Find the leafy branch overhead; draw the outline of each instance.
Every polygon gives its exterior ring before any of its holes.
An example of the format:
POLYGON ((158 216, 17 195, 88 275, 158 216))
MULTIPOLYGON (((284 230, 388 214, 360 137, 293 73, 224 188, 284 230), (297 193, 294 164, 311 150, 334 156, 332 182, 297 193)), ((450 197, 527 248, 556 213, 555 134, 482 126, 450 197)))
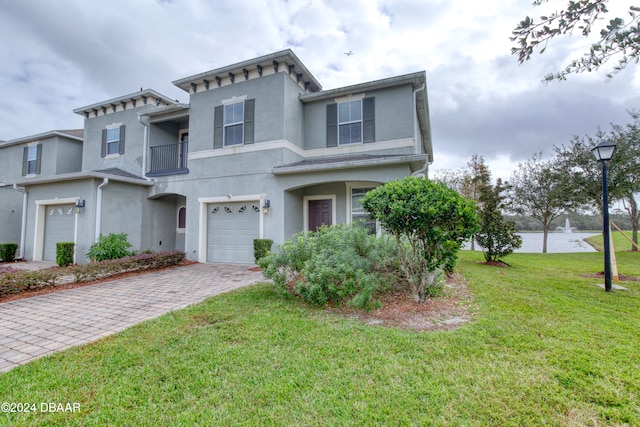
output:
MULTIPOLYGON (((610 12, 607 8, 608 0, 578 0, 569 2, 565 10, 553 13, 548 16, 541 16, 538 22, 528 16, 518 24, 512 32, 511 40, 517 42, 518 47, 512 47, 512 54, 517 55, 520 64, 530 60, 532 53, 538 49, 540 54, 546 50, 548 42, 553 38, 564 35, 570 35, 578 31, 585 37, 589 37, 597 23, 605 18, 610 12)), ((599 40, 592 44, 588 52, 581 57, 572 61, 562 70, 545 76, 545 81, 560 80, 566 80, 567 75, 577 73, 594 71, 615 56, 619 57, 618 62, 607 76, 610 78, 623 69, 631 62, 637 63, 640 57, 640 6, 630 6, 628 13, 631 18, 627 21, 617 16, 609 20, 608 24, 599 31, 599 40)), ((532 5, 539 6, 549 0, 535 0, 532 5)))

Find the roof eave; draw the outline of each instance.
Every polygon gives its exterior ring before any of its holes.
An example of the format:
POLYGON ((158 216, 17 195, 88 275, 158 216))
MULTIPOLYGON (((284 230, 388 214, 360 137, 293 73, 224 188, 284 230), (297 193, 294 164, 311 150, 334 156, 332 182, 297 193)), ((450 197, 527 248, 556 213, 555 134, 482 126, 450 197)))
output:
POLYGON ((281 175, 318 172, 335 170, 357 168, 372 167, 399 164, 410 164, 413 171, 419 169, 427 160, 427 155, 419 154, 406 155, 382 158, 348 160, 332 163, 277 167, 272 169, 273 175, 281 175))
POLYGON ((101 179, 108 178, 109 180, 134 184, 145 186, 152 186, 156 183, 142 178, 134 178, 92 171, 90 172, 77 172, 51 176, 50 177, 26 179, 13 182, 8 182, 7 185, 17 184, 19 186, 27 186, 52 183, 56 183, 66 181, 71 181, 96 178, 97 179, 101 179))
POLYGON ((307 78, 312 84, 314 90, 323 90, 320 84, 295 54, 289 49, 284 50, 241 62, 176 80, 171 83, 188 93, 190 93, 191 83, 200 83, 204 80, 213 79, 218 75, 222 76, 231 73, 237 74, 242 72, 243 69, 250 67, 254 68, 258 65, 269 65, 274 61, 281 61, 289 63, 296 66, 307 78))

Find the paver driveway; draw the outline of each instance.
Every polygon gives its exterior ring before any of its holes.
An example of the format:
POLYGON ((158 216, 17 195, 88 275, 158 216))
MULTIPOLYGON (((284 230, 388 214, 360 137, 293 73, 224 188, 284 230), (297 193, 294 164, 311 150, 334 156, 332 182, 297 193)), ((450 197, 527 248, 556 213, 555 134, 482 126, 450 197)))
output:
POLYGON ((141 275, 4 303, 0 304, 0 373, 39 357, 74 346, 91 342, 123 330, 140 322, 201 301, 209 297, 264 280, 262 273, 249 271, 247 265, 211 264, 196 264, 148 273, 141 275))

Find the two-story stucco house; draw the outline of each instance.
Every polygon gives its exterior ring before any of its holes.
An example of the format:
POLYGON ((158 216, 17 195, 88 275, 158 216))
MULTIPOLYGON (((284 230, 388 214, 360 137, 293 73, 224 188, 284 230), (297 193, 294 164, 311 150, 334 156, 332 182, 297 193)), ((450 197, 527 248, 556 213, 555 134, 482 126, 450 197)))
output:
POLYGON ((287 50, 177 80, 172 83, 189 94, 189 104, 178 103, 152 90, 144 90, 73 110, 85 118, 84 140, 74 169, 44 167, 45 163, 66 164, 59 153, 45 155, 47 144, 35 155, 40 169, 16 169, 22 158, 31 159, 38 136, 0 143, 0 159, 11 146, 16 178, 4 177, 3 194, 12 192, 11 201, 20 218, 11 217, 15 229, 20 229, 21 254, 27 259, 54 260, 56 241, 75 241, 77 262, 86 262, 84 254, 101 233, 126 233, 135 248, 161 250, 178 249, 186 251, 188 258, 202 262, 253 263, 253 238, 269 238, 279 243, 298 231, 317 229, 319 225, 361 221, 374 232, 376 224, 369 220, 358 202, 368 189, 411 174, 426 174, 432 156, 425 72, 421 72, 325 91, 292 51, 287 50))

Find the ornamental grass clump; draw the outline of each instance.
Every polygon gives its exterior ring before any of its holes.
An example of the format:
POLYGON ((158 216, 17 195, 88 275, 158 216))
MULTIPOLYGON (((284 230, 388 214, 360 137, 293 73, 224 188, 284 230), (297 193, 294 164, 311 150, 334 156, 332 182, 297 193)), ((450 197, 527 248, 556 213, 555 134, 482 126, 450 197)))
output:
POLYGON ((380 305, 373 298, 375 293, 387 284, 395 282, 398 269, 393 241, 389 236, 377 238, 366 229, 357 225, 321 226, 314 234, 309 232, 297 234, 259 261, 266 277, 272 279, 280 289, 299 296, 307 303, 318 306, 322 306, 328 303, 339 305, 345 302, 359 308, 371 308, 380 305))

